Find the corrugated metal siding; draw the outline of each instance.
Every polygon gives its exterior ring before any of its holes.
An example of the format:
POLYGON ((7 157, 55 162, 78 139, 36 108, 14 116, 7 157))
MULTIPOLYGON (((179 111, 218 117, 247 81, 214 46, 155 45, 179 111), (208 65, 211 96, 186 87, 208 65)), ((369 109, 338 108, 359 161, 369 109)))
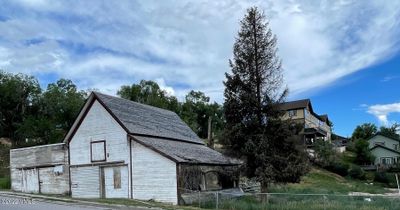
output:
POLYGON ((67 194, 69 191, 69 183, 68 168, 64 167, 63 173, 55 173, 54 169, 56 168, 54 167, 47 167, 45 168, 39 168, 40 186, 40 193, 49 194, 67 194))
POLYGON ((75 167, 77 168, 72 167, 71 170, 71 185, 72 197, 79 198, 100 198, 99 167, 97 166, 91 166, 89 167, 75 167))
POLYGON ((105 186, 104 185, 106 199, 107 198, 128 198, 128 185, 129 187, 128 178, 128 167, 126 166, 119 166, 115 167, 107 167, 103 168, 104 172, 104 176, 105 186), (119 175, 120 181, 120 187, 119 189, 115 189, 114 184, 114 170, 120 170, 120 177, 119 175))
POLYGON ((133 185, 133 197, 136 199, 142 199, 144 200, 153 199, 157 201, 166 202, 177 204, 177 191, 176 168, 176 163, 153 151, 135 142, 132 143, 133 185))

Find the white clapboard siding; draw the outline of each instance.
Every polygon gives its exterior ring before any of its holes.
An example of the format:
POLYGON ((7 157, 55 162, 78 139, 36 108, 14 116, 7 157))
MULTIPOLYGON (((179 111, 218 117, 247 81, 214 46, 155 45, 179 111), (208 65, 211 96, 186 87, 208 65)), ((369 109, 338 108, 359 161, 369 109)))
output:
MULTIPOLYGON (((102 105, 96 100, 93 104, 72 138, 69 144, 70 152, 70 166, 94 163, 91 160, 91 142, 104 140, 106 145, 106 162, 122 161, 127 165, 129 162, 129 143, 127 139, 127 133, 102 105)), ((72 188, 72 192, 73 196, 78 197, 81 195, 92 197, 100 197, 99 187, 100 179, 98 172, 98 166, 94 166, 93 171, 98 175, 94 177, 90 176, 90 181, 94 183, 94 179, 96 179, 96 190, 85 195, 81 188, 76 189, 72 188)), ((83 177, 73 174, 81 170, 80 168, 76 169, 71 169, 71 183, 82 182, 83 180, 76 180, 76 177, 80 177, 80 179, 86 179, 83 177)), ((128 194, 130 191, 130 180, 127 172, 123 176, 123 180, 127 180, 128 194)), ((84 167, 85 173, 89 173, 86 170, 91 170, 90 167, 84 167)), ((96 157, 94 159, 101 159, 104 157, 96 157)))
POLYGON ((177 190, 176 163, 170 160, 156 152, 145 147, 133 141, 132 146, 133 188, 133 197, 136 199, 142 199, 144 200, 153 199, 157 201, 166 202, 177 204, 177 190))
POLYGON ((64 166, 57 166, 63 168, 62 173, 56 173, 55 171, 55 167, 53 167, 39 168, 40 186, 40 193, 49 194, 67 194, 69 190, 69 182, 68 169, 64 166))
POLYGON ((126 166, 115 166, 113 167, 107 167, 103 168, 104 172, 104 185, 105 194, 106 198, 128 198, 128 185, 129 187, 128 178, 128 167, 126 166), (115 190, 114 183, 114 170, 120 170, 120 188, 116 189, 115 190))
POLYGON ((107 162, 118 161, 125 161, 126 164, 129 160, 129 143, 127 140, 127 134, 123 128, 118 123, 98 101, 95 101, 86 116, 83 120, 70 142, 70 164, 72 165, 87 164, 91 162, 90 142, 104 140, 106 141, 106 156, 107 162))
POLYGON ((99 198, 100 196, 99 169, 98 165, 97 167, 92 166, 94 167, 72 167, 71 170, 71 185, 72 197, 79 198, 99 198))

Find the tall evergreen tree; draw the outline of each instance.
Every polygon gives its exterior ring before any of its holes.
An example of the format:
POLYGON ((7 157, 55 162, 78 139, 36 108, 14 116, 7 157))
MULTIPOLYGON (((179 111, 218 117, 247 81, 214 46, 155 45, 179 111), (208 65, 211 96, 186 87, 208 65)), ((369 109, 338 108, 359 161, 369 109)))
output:
POLYGON ((241 27, 234 44, 233 59, 229 61, 232 74, 226 73, 225 92, 224 91, 225 101, 224 105, 226 122, 224 143, 233 153, 245 160, 245 172, 250 177, 256 177, 261 183, 262 192, 266 192, 269 184, 275 182, 298 182, 303 174, 308 170, 307 157, 303 148, 299 148, 294 133, 298 131, 298 126, 294 126, 288 121, 281 120, 283 112, 279 110, 279 104, 283 102, 289 90, 283 87, 283 81, 281 61, 277 54, 277 38, 273 35, 264 15, 256 6, 248 9, 244 18, 240 23, 241 27))

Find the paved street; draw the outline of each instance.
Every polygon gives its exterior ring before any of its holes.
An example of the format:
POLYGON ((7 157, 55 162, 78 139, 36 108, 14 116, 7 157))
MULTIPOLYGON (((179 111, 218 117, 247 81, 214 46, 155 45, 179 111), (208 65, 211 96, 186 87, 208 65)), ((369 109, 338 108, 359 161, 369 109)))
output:
POLYGON ((0 209, 3 210, 99 210, 122 209, 127 209, 138 210, 143 208, 114 207, 102 206, 101 204, 97 205, 80 204, 76 203, 68 202, 54 201, 39 199, 33 199, 21 197, 5 195, 0 195, 0 209))

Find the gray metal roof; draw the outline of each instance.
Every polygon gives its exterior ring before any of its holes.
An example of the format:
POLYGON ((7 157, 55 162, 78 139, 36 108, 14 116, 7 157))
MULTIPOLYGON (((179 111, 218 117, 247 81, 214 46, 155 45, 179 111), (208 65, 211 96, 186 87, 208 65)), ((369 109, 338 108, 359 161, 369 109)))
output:
POLYGON ((142 144, 159 152, 180 163, 204 164, 225 165, 236 165, 241 163, 239 161, 228 157, 204 145, 190 143, 188 142, 184 142, 159 138, 139 136, 137 135, 131 135, 135 140, 142 144))
POLYGON ((95 95, 115 116, 131 134, 138 134, 166 138, 174 139, 191 142, 204 145, 204 143, 191 129, 187 124, 183 122, 177 114, 171 111, 142 104, 125 99, 94 92, 95 95))

